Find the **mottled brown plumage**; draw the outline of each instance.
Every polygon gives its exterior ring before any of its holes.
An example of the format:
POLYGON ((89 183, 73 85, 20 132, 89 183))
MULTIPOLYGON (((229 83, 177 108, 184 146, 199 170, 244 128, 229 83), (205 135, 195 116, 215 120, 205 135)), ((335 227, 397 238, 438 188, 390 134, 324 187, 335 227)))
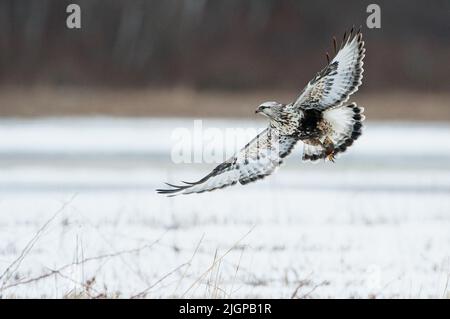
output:
POLYGON ((172 188, 166 189, 158 189, 158 193, 170 195, 197 193, 214 190, 239 183, 243 185, 270 175, 282 162, 285 157, 290 153, 299 140, 304 143, 303 154, 303 160, 310 160, 327 159, 333 162, 337 154, 345 151, 361 134, 362 123, 364 119, 363 108, 353 103, 346 105, 344 104, 361 84, 363 71, 364 44, 360 30, 354 36, 352 28, 349 34, 345 33, 344 38, 338 50, 335 38, 333 38, 334 58, 330 61, 327 53, 328 64, 309 82, 295 101, 289 104, 285 104, 277 102, 265 102, 255 111, 269 118, 269 126, 259 134, 234 156, 218 166, 208 175, 196 182, 184 182, 185 185, 178 185, 166 184, 172 188))

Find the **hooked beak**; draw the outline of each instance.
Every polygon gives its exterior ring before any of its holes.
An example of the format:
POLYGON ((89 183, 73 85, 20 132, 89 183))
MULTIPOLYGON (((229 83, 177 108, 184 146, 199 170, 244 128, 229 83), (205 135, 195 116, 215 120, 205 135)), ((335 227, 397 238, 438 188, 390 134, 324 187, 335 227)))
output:
POLYGON ((255 114, 262 113, 263 112, 263 108, 262 107, 258 107, 255 111, 255 114))

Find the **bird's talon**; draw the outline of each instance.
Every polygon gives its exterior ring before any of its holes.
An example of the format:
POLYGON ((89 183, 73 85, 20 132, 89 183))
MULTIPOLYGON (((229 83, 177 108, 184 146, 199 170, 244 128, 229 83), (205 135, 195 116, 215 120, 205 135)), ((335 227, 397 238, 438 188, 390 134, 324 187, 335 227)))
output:
POLYGON ((334 153, 330 153, 327 157, 328 160, 334 163, 335 161, 335 155, 334 153))

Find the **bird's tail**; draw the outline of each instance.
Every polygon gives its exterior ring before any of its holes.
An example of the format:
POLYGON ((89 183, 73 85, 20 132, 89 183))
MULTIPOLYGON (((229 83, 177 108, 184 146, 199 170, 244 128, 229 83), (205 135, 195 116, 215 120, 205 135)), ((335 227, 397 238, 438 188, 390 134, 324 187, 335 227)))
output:
POLYGON ((363 114, 364 108, 356 105, 356 103, 329 109, 323 112, 323 118, 332 127, 325 139, 329 144, 328 146, 327 143, 315 145, 307 144, 305 142, 303 153, 303 160, 309 160, 313 161, 324 158, 332 160, 336 154, 344 152, 348 147, 352 145, 357 138, 362 134, 362 121, 365 119, 363 114), (332 148, 332 153, 330 156, 330 144, 332 148))

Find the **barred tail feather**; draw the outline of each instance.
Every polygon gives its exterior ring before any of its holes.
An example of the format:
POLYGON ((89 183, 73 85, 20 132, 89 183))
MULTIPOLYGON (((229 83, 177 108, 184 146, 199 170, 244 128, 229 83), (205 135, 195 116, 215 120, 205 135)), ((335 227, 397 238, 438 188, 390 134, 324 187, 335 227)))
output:
POLYGON ((324 119, 328 121, 332 126, 333 132, 331 135, 331 139, 335 146, 335 154, 343 152, 354 143, 354 141, 360 137, 362 133, 362 123, 365 118, 363 114, 365 108, 358 106, 354 103, 348 105, 328 110, 324 112, 324 119))
POLYGON ((313 145, 305 143, 304 143, 302 160, 303 159, 305 161, 309 160, 314 162, 320 159, 322 159, 326 157, 326 152, 325 148, 321 145, 313 145))
MULTIPOLYGON (((364 108, 356 105, 356 103, 329 109, 323 112, 323 117, 326 122, 328 122, 331 127, 330 133, 327 137, 332 143, 334 146, 334 150, 333 155, 346 151, 362 133, 362 121, 365 119, 363 114, 364 108)), ((328 153, 324 146, 320 145, 315 145, 305 144, 303 154, 303 160, 307 160, 316 161, 316 160, 326 158, 328 153)))

